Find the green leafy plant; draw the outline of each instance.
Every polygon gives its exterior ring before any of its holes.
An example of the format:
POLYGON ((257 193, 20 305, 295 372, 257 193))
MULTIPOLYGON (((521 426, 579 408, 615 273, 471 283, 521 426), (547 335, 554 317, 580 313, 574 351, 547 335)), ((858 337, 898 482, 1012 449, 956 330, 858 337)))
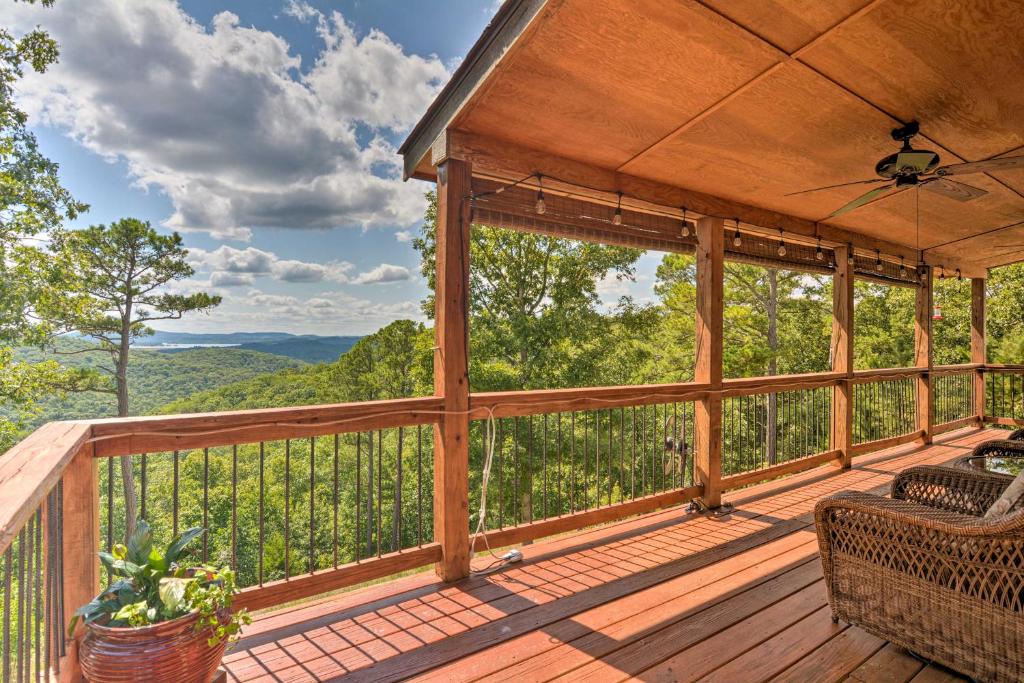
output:
POLYGON ((213 646, 223 641, 236 639, 242 626, 252 622, 245 609, 231 614, 230 607, 237 590, 235 575, 230 569, 190 564, 180 561, 188 545, 206 531, 201 528, 190 528, 175 538, 163 552, 153 546, 152 530, 144 520, 139 520, 135 531, 127 540, 127 545, 117 544, 108 552, 99 552, 100 560, 116 580, 88 604, 78 609, 70 623, 69 631, 73 633, 79 620, 111 627, 143 627, 195 613, 199 615, 196 630, 211 629, 208 645, 213 646))

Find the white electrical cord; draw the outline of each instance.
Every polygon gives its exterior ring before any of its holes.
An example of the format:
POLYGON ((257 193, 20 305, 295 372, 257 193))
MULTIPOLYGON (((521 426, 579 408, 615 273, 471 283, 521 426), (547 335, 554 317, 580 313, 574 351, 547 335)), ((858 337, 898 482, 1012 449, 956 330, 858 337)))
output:
POLYGON ((470 545, 470 558, 474 556, 476 539, 482 536, 488 553, 496 560, 484 568, 477 570, 471 570, 471 574, 478 575, 489 573, 499 569, 503 566, 521 560, 523 555, 517 551, 512 551, 503 556, 496 555, 489 545, 486 534, 487 493, 495 449, 496 435, 494 411, 492 407, 486 407, 488 415, 485 422, 485 435, 484 439, 485 455, 482 471, 480 504, 477 512, 478 520, 470 545))

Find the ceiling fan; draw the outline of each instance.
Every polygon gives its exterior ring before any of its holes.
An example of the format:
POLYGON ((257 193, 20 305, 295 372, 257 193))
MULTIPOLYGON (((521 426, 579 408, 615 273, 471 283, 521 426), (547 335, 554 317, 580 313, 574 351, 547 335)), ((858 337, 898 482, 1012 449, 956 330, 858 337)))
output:
POLYGON ((888 184, 870 190, 831 213, 829 218, 841 215, 863 206, 914 187, 921 187, 943 196, 963 202, 970 201, 987 194, 986 190, 947 178, 953 176, 1017 168, 1024 168, 1024 156, 1008 157, 949 165, 937 168, 940 158, 934 151, 913 149, 909 141, 920 132, 918 121, 913 121, 891 131, 892 139, 903 143, 900 151, 884 158, 877 163, 875 169, 880 178, 857 181, 812 189, 786 194, 790 196, 856 185, 884 183, 888 184))

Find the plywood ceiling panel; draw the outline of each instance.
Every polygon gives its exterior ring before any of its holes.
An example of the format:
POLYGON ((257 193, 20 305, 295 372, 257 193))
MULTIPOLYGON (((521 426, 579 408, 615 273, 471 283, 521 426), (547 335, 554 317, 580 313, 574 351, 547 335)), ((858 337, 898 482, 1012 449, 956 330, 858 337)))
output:
POLYGON ((823 39, 800 57, 806 63, 902 120, 919 119, 923 133, 970 161, 985 159, 1024 145, 1024 3, 1019 0, 888 0, 823 39))
POLYGON ((702 0, 706 5, 787 52, 791 54, 866 5, 871 0, 833 0, 826 2, 819 0, 759 0, 751 1, 721 0, 702 0))
POLYGON ((501 75, 486 86, 455 125, 483 135, 513 139, 532 148, 610 167, 621 164, 778 61, 778 52, 723 18, 696 3, 656 0, 636 0, 626 3, 615 0, 567 0, 548 7, 533 37, 501 65, 501 75))
POLYGON ((902 121, 919 120, 922 133, 913 144, 939 153, 944 164, 1024 154, 1024 0, 764 0, 745 2, 726 0, 551 0, 528 34, 490 74, 453 122, 452 127, 539 151, 814 221, 824 220, 865 235, 914 247, 918 241, 940 253, 960 254, 984 264, 1024 255, 1024 229, 997 230, 1024 221, 1024 168, 956 178, 987 191, 987 195, 965 203, 920 190, 920 226, 913 190, 887 198, 832 220, 828 214, 873 186, 851 187, 787 198, 788 192, 876 177, 874 163, 899 149, 889 132, 902 121))

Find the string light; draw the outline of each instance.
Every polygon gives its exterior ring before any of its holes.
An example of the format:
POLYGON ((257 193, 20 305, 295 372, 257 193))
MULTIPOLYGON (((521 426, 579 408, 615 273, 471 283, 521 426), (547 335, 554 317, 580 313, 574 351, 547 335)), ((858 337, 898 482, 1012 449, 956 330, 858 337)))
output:
POLYGON ((881 272, 883 269, 883 264, 880 257, 880 250, 876 248, 876 271, 881 272))
POLYGON ((958 267, 955 271, 956 276, 958 280, 958 281, 962 281, 963 277, 960 269, 958 267))
POLYGON ((816 247, 815 258, 820 261, 824 260, 824 253, 821 246, 821 240, 820 235, 817 239, 816 247))
POLYGON ((945 278, 944 267, 940 265, 939 268, 940 268, 939 279, 942 282, 945 278))
POLYGON ((686 219, 687 211, 686 207, 682 207, 681 237, 689 237, 690 233, 689 225, 686 219))
POLYGON ((852 243, 848 243, 847 248, 848 246, 848 254, 847 261, 848 265, 853 266, 855 263, 855 254, 854 249, 852 243))
POLYGON ((783 231, 780 227, 779 231, 780 239, 778 247, 777 252, 780 257, 784 257, 786 255, 787 251, 785 243, 783 239, 783 231))
POLYGON ((535 210, 537 214, 542 215, 546 213, 546 204, 542 186, 543 176, 539 173, 537 174, 538 186, 538 191, 535 206, 535 210))
POLYGON ((617 204, 615 212, 613 216, 612 223, 617 226, 622 224, 622 220, 621 201, 623 192, 619 191, 618 196, 617 204))
POLYGON ((922 284, 926 284, 928 277, 928 270, 927 265, 923 262, 919 263, 920 280, 922 284))
POLYGON ((735 230, 733 238, 733 247, 741 247, 742 241, 739 229, 739 218, 734 219, 735 223, 735 230))
POLYGON ((900 263, 899 274, 901 278, 906 278, 907 274, 907 269, 906 269, 903 256, 900 256, 900 263))

